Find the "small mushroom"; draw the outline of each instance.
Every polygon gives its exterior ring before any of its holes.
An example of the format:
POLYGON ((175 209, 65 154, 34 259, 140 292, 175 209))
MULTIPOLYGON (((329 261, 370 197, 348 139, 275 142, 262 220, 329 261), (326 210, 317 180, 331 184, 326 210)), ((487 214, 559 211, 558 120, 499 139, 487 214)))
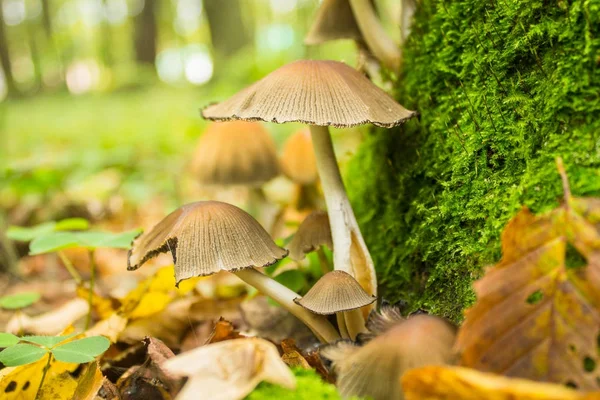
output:
POLYGON ((182 280, 197 276, 206 276, 222 271, 233 272, 241 279, 273 299, 307 325, 321 341, 328 342, 340 337, 337 332, 326 318, 312 314, 294 303, 297 294, 254 268, 267 266, 274 263, 287 255, 287 251, 277 246, 265 230, 254 218, 244 211, 230 204, 214 201, 202 201, 185 205, 172 212, 153 228, 135 240, 128 255, 128 270, 135 270, 160 253, 170 252, 174 260, 176 285, 182 280))
POLYGON ((453 349, 457 329, 442 318, 424 314, 417 314, 404 319, 400 318, 391 324, 385 321, 377 326, 387 326, 387 328, 361 347, 348 341, 342 341, 323 347, 320 352, 321 356, 332 361, 334 369, 338 376, 337 385, 342 397, 348 398, 353 396, 371 398, 375 400, 403 400, 400 378, 407 370, 421 366, 451 364, 455 362, 456 356, 453 349))
POLYGON ((213 123, 209 125, 199 140, 192 163, 192 170, 199 181, 204 184, 211 185, 241 185, 258 187, 277 176, 279 172, 279 166, 274 142, 264 127, 260 123, 241 121, 233 121, 222 123, 213 123))
POLYGON ((317 252, 323 273, 329 272, 329 263, 322 247, 326 246, 333 251, 333 244, 328 216, 326 212, 320 211, 314 211, 306 217, 299 227, 297 231, 288 245, 290 258, 297 261, 303 260, 308 253, 315 251, 317 252))
POLYGON ((318 172, 316 162, 316 158, 313 147, 309 128, 305 128, 295 133, 288 138, 284 145, 283 152, 281 158, 281 168, 283 173, 292 181, 297 185, 297 193, 294 201, 296 209, 300 210, 309 209, 315 209, 319 207, 320 194, 318 186, 318 172))
POLYGON ((356 41, 360 51, 364 48, 363 41, 373 55, 388 68, 394 71, 398 71, 402 61, 402 54, 397 44, 391 39, 382 26, 375 10, 372 0, 323 0, 308 34, 305 39, 305 44, 310 45, 319 44, 330 40, 343 39, 352 39, 356 41))
POLYGON ((199 141, 192 160, 191 168, 195 176, 202 185, 221 187, 246 187, 249 195, 247 206, 251 213, 255 215, 265 224, 270 225, 273 211, 266 200, 262 185, 279 175, 280 171, 275 145, 267 130, 260 123, 243 121, 232 121, 210 124, 201 137, 199 141))
POLYGON ((357 71, 343 63, 332 61, 321 61, 301 60, 280 68, 222 103, 206 107, 202 112, 203 118, 220 121, 233 120, 266 121, 278 123, 299 122, 309 124, 319 172, 326 201, 334 246, 334 269, 348 272, 356 279, 369 295, 377 296, 377 284, 373 264, 344 188, 328 127, 349 127, 368 123, 389 128, 399 125, 416 115, 416 112, 407 110, 386 93, 357 71))
POLYGON ((348 337, 354 341, 359 333, 365 332, 366 328, 359 309, 376 301, 376 298, 367 294, 353 277, 345 272, 341 271, 333 271, 324 275, 307 293, 304 297, 294 299, 295 302, 310 311, 317 314, 324 315, 330 315, 335 314, 338 319, 338 326, 342 332, 342 336, 348 337))

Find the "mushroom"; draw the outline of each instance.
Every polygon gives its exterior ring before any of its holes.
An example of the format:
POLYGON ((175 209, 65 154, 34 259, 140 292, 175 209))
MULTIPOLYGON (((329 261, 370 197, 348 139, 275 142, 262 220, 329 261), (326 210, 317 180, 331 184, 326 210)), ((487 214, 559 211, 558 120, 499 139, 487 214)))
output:
POLYGON ((343 336, 355 340, 357 335, 366 331, 364 322, 359 309, 376 301, 376 297, 367 294, 353 277, 345 272, 341 271, 333 271, 326 274, 308 291, 304 297, 293 299, 297 304, 316 314, 325 315, 329 315, 336 314, 338 321, 338 326, 343 336))
MULTIPOLYGON (((332 361, 334 370, 337 374, 337 385, 342 397, 348 398, 353 396, 371 398, 375 400, 402 400, 403 396, 400 380, 401 376, 409 369, 430 365, 453 364, 456 358, 453 348, 456 332, 456 328, 443 319, 425 314, 417 314, 404 319, 400 317, 394 321, 381 321, 375 325, 384 328, 373 332, 376 336, 361 347, 348 341, 341 341, 324 347, 319 351, 323 357, 332 361)), ((375 315, 376 319, 382 317, 375 315)))
POLYGON ((196 276, 206 276, 222 271, 232 272, 244 281, 273 299, 307 325, 321 341, 328 342, 339 338, 337 331, 324 317, 313 314, 294 303, 297 294, 254 268, 267 266, 287 256, 287 251, 277 246, 265 230, 254 218, 244 211, 230 204, 214 201, 201 201, 182 206, 171 213, 148 232, 142 235, 134 241, 128 255, 128 270, 135 270, 160 253, 170 252, 174 260, 176 286, 180 281, 196 276))
POLYGON ((259 212, 265 203, 265 196, 262 189, 262 185, 277 176, 280 171, 275 144, 266 129, 260 123, 241 121, 230 121, 232 122, 216 123, 210 124, 201 137, 196 148, 192 162, 191 168, 198 180, 204 185, 225 186, 243 186, 249 188, 249 206, 255 214, 259 212))
POLYGON ((377 296, 377 284, 373 264, 347 196, 337 163, 328 127, 350 127, 368 123, 389 128, 400 124, 416 115, 416 112, 407 110, 361 74, 344 63, 329 61, 300 60, 282 67, 222 103, 206 107, 202 112, 204 118, 217 121, 234 120, 259 120, 282 123, 298 121, 309 124, 319 172, 326 201, 334 246, 334 269, 350 273, 370 296, 377 296))
POLYGON ((364 56, 365 43, 370 52, 388 68, 394 71, 398 71, 402 61, 402 54, 399 48, 384 30, 377 16, 372 0, 324 0, 318 11, 313 24, 305 39, 305 45, 316 45, 327 41, 339 39, 352 39, 356 41, 359 48, 364 56))
POLYGON ((329 249, 333 249, 333 245, 329 221, 327 213, 322 211, 315 211, 308 215, 300 225, 297 231, 288 245, 290 258, 297 261, 303 260, 308 253, 316 251, 323 271, 325 273, 329 272, 329 263, 322 247, 326 245, 329 249))
POLYGON ((309 129, 305 128, 295 133, 288 138, 284 145, 280 163, 282 172, 292 181, 297 185, 297 193, 295 201, 295 206, 297 210, 310 209, 315 209, 319 207, 320 194, 317 186, 318 182, 318 174, 315 155, 309 129))

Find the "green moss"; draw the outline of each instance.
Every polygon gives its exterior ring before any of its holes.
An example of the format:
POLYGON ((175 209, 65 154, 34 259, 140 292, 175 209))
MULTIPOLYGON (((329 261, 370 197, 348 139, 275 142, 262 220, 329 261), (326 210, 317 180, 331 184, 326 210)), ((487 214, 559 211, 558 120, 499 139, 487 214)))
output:
POLYGON ((349 192, 378 271, 382 295, 391 301, 406 300, 412 309, 420 307, 460 321, 463 309, 475 299, 470 283, 481 275, 483 266, 497 261, 501 256, 499 239, 502 228, 523 203, 537 212, 556 206, 563 194, 554 162, 556 156, 563 156, 574 195, 600 195, 600 0, 566 1, 527 1, 422 0, 405 51, 404 74, 397 83, 395 95, 406 107, 420 111, 422 117, 392 131, 377 129, 367 138, 347 171, 349 192))
POLYGON ((294 372, 297 382, 297 389, 293 391, 283 388, 279 386, 262 382, 245 400, 265 400, 269 399, 292 400, 342 400, 334 385, 324 382, 316 372, 312 370, 299 369, 295 369, 294 372))

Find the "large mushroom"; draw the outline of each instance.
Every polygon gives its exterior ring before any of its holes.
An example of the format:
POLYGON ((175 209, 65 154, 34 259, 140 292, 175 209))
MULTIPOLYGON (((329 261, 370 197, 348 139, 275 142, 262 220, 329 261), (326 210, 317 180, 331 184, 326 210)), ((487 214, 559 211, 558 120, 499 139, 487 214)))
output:
POLYGON ((256 121, 260 120, 278 123, 301 122, 309 125, 331 226, 334 250, 334 268, 351 274, 369 295, 377 296, 377 285, 374 266, 347 196, 337 163, 332 141, 328 127, 349 127, 370 123, 381 127, 392 128, 415 116, 416 112, 408 110, 354 69, 341 62, 301 60, 282 67, 222 103, 206 107, 202 112, 204 118, 217 121, 240 120, 256 121))
POLYGON ((254 267, 265 267, 287 256, 287 251, 277 246, 269 235, 255 219, 244 211, 230 204, 214 201, 202 201, 185 205, 177 209, 167 216, 152 229, 135 240, 128 255, 128 270, 135 270, 160 253, 170 252, 174 260, 176 285, 182 280, 197 276, 206 276, 222 271, 232 272, 247 283, 273 299, 307 325, 321 341, 328 342, 339 338, 339 334, 326 318, 312 313, 294 303, 294 299, 298 297, 296 293, 260 272, 254 267))
POLYGON ((365 46, 385 66, 394 71, 398 70, 402 61, 402 54, 397 44, 391 39, 382 26, 375 10, 372 0, 324 0, 318 10, 313 23, 305 39, 305 45, 317 45, 331 40, 344 39, 354 39, 362 53, 365 46))

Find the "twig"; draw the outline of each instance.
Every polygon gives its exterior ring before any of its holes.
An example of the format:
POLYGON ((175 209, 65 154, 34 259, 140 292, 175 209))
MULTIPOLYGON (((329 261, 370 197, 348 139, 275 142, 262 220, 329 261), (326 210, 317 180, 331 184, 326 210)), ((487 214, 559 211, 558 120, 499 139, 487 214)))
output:
POLYGON ((89 258, 90 266, 90 281, 88 299, 89 310, 86 318, 85 329, 86 331, 90 327, 93 307, 93 299, 95 279, 95 270, 96 268, 94 256, 94 250, 89 250, 88 254, 89 258))
POLYGON ((556 161, 557 169, 561 177, 562 183, 565 202, 566 206, 568 207, 571 196, 571 192, 569 183, 565 168, 563 162, 562 158, 560 156, 555 159, 557 160, 556 161))

